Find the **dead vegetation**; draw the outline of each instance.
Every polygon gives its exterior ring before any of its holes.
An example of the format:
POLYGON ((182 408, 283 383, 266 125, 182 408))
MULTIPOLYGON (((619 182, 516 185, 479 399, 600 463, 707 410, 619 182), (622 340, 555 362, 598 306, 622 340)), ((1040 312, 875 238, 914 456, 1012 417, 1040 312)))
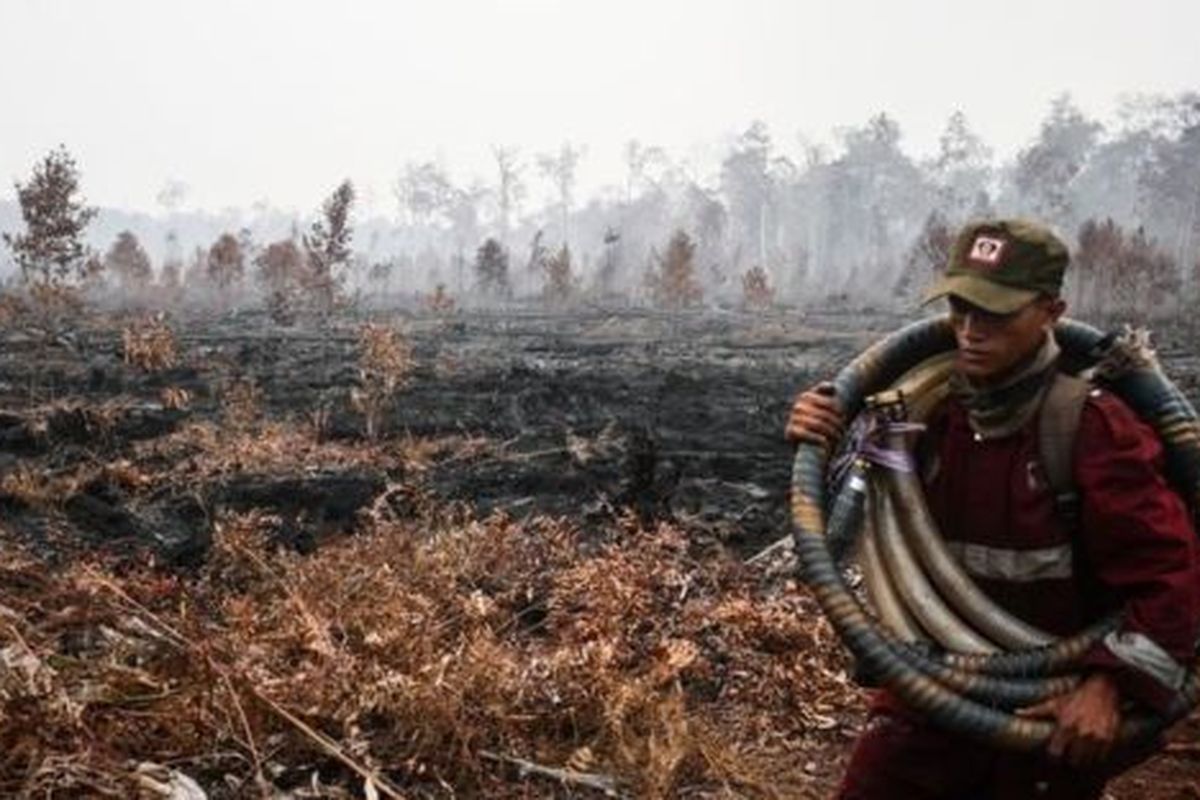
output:
POLYGON ((351 401, 355 409, 364 416, 367 438, 372 441, 378 440, 383 417, 394 401, 396 392, 402 387, 413 367, 411 349, 401 334, 391 327, 369 323, 362 326, 359 332, 359 354, 358 363, 359 385, 351 391, 351 401))
MULTIPOLYGON (((613 428, 578 427, 544 447, 469 426, 418 439, 386 430, 364 439, 356 414, 338 435, 313 436, 305 414, 317 392, 280 414, 278 377, 209 343, 206 357, 190 334, 189 364, 211 364, 211 382, 197 383, 193 409, 150 438, 120 434, 132 402, 66 404, 20 415, 51 443, 0 471, 0 797, 336 798, 341 797, 827 797, 862 715, 862 693, 847 679, 842 651, 811 600, 780 571, 746 565, 711 528, 696 527, 685 505, 642 523, 627 515, 598 528, 578 509, 598 484, 570 485, 569 517, 484 515, 464 505, 435 499, 434 474, 504 469, 549 459, 545 474, 569 474, 611 462, 614 472, 644 469, 646 453, 618 465, 607 451, 627 444, 613 428), (157 533, 171 500, 190 493, 201 498, 207 556, 183 563, 129 544, 136 536, 84 542, 64 521, 74 512, 106 511, 157 533), (345 527, 307 500, 306 489, 321 475, 366 475, 373 490, 345 527), (212 499, 253 483, 298 502, 231 508, 212 499), (311 528, 313 547, 303 556, 288 528, 311 528), (81 495, 98 502, 81 508, 65 501, 81 495)), ((342 378, 356 379, 354 357, 403 383, 408 350, 393 328, 375 327, 360 340, 345 329, 342 378)), ((1195 780, 1187 749, 1162 761, 1184 777, 1155 787, 1153 770, 1131 775, 1152 788, 1113 795, 1161 797, 1195 780)), ((112 346, 118 328, 96 336, 146 397, 163 377, 126 369, 112 346)), ((544 410, 565 404, 579 391, 568 386, 546 394, 544 410)), ((430 405, 445 406, 452 391, 451 375, 442 375, 430 405)), ((505 366, 469 385, 513 390, 494 378, 505 366)), ((547 386, 549 372, 530 373, 528 386, 547 386)), ((744 512, 751 496, 739 489, 731 506, 744 512)), ((479 366, 455 352, 460 374, 479 366)), ((411 382, 403 409, 421 402, 411 382)), ((407 328, 415 345, 425 353, 420 329, 407 328)), ((1194 724, 1179 745, 1196 741, 1194 724)), ((344 400, 345 382, 331 387, 344 400)))
POLYGON ((123 362, 146 372, 159 372, 175 366, 178 362, 178 355, 175 335, 160 314, 147 319, 136 321, 126 326, 122 332, 123 362))
POLYGON ((743 301, 744 307, 750 310, 762 310, 770 308, 774 301, 774 292, 767 272, 760 266, 755 266, 742 275, 743 301))
POLYGON ((251 377, 238 377, 229 380, 225 385, 220 398, 223 423, 234 433, 244 433, 254 427, 261 417, 263 398, 262 391, 251 377))
POLYGON ((0 330, 15 326, 28 315, 29 311, 27 306, 17 294, 6 292, 0 295, 0 330))
MULTIPOLYGON (((321 441, 296 424, 263 416, 261 390, 242 379, 219 391, 214 419, 189 422, 170 432, 53 472, 29 464, 4 475, 0 503, 18 503, 53 530, 65 499, 90 486, 140 499, 242 476, 362 469, 390 475, 382 492, 358 512, 353 535, 327 539, 309 556, 280 545, 281 515, 269 509, 215 513, 209 554, 186 571, 166 570, 146 551, 57 544, 53 567, 0 517, 0 795, 18 797, 418 797, 439 796, 818 797, 828 784, 836 754, 857 721, 858 692, 845 677, 834 639, 812 603, 794 586, 767 582, 713 542, 695 541, 670 524, 640 525, 630 518, 601 536, 548 516, 478 518, 465 506, 434 501, 421 491, 418 477, 434 459, 462 451, 465 464, 479 444, 475 439, 321 441)), ((363 333, 362 363, 397 381, 404 378, 409 352, 392 329, 373 328, 363 333)))
POLYGON ((540 518, 517 522, 499 516, 476 521, 466 511, 426 508, 417 519, 397 519, 385 512, 368 513, 358 536, 333 542, 309 558, 268 546, 271 518, 253 513, 219 520, 212 556, 195 575, 166 574, 147 565, 96 558, 51 573, 25 552, 5 547, 0 568, 0 789, 7 796, 146 796, 146 782, 195 781, 213 796, 428 796, 458 792, 513 797, 553 795, 556 783, 632 796, 817 796, 816 788, 777 777, 808 749, 839 741, 837 710, 853 704, 856 695, 832 656, 834 641, 810 602, 793 587, 768 593, 736 561, 695 555, 682 535, 669 527, 628 530, 606 542, 585 542, 567 522, 540 518))
POLYGON ((668 243, 665 255, 654 254, 653 263, 645 278, 645 282, 656 305, 663 308, 676 309, 694 306, 703 301, 703 289, 697 278, 695 264, 696 245, 684 230, 676 230, 668 243))
POLYGON ((423 295, 421 303, 423 308, 428 311, 435 314, 448 314, 453 312, 456 306, 456 302, 452 296, 448 293, 444 284, 439 283, 435 288, 434 292, 427 295, 423 295))

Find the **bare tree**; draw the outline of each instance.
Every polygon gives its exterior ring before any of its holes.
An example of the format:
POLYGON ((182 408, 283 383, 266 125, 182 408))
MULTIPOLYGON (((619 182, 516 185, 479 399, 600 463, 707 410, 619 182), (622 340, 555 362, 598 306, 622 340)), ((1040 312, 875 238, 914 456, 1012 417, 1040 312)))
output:
POLYGON ((927 218, 920 234, 905 258, 904 266, 895 286, 895 294, 904 298, 915 298, 929 286, 948 261, 954 238, 952 227, 942 213, 935 209, 927 218))
POLYGON ((497 165, 498 177, 496 195, 499 212, 499 224, 500 242, 506 250, 509 246, 509 238, 513 217, 525 195, 526 188, 522 178, 523 167, 517 149, 513 147, 492 146, 492 153, 497 165))
POLYGON ((544 242, 544 231, 539 228, 531 239, 529 247, 529 254, 526 262, 525 277, 522 283, 526 286, 531 288, 537 285, 537 281, 542 280, 544 289, 544 283, 547 270, 546 265, 551 256, 549 249, 544 242))
POLYGON ((940 138, 938 155, 930 166, 939 206, 953 225, 963 224, 968 218, 986 216, 990 203, 988 187, 991 176, 990 165, 993 151, 970 129, 964 112, 956 111, 950 117, 940 138))
POLYGON ((621 234, 610 226, 606 226, 603 238, 604 251, 601 266, 596 276, 595 286, 602 296, 610 294, 613 290, 620 263, 620 254, 621 234))
POLYGON ((446 208, 446 216, 449 222, 449 230, 454 250, 453 257, 456 276, 456 291, 461 294, 465 289, 465 271, 467 267, 467 248, 480 238, 479 205, 486 193, 486 189, 477 184, 463 189, 453 189, 446 208))
POLYGON ((350 243, 353 233, 350 223, 350 213, 355 197, 351 181, 347 180, 340 184, 322 206, 322 216, 310 227, 310 233, 302 238, 308 261, 306 289, 319 312, 328 313, 332 310, 345 277, 344 272, 351 259, 350 243))
POLYGON ((886 114, 877 114, 862 127, 847 129, 841 136, 845 152, 821 171, 825 173, 820 181, 825 195, 825 243, 822 249, 827 274, 824 289, 837 291, 853 290, 861 298, 882 301, 889 300, 907 248, 929 213, 932 195, 922 169, 900 148, 901 132, 898 123, 886 114))
POLYGON ((169 299, 173 302, 177 300, 183 283, 183 263, 177 234, 173 230, 167 233, 165 253, 159 280, 160 286, 166 290, 169 299))
POLYGON ((738 139, 732 151, 723 161, 721 171, 721 184, 723 192, 728 199, 733 216, 738 222, 744 242, 754 242, 758 265, 768 265, 767 242, 773 180, 771 172, 772 144, 766 124, 755 120, 738 139))
POLYGON ((1190 266, 1200 262, 1200 93, 1189 92, 1172 99, 1158 98, 1153 104, 1154 124, 1146 129, 1149 134, 1149 156, 1139 178, 1142 199, 1147 205, 1143 218, 1154 227, 1180 269, 1182 279, 1193 296, 1200 294, 1200 288, 1195 284, 1190 266))
POLYGON ((569 216, 572 209, 577 167, 584 153, 582 148, 573 146, 568 142, 564 142, 556 154, 543 154, 538 157, 538 164, 540 172, 553 183, 557 195, 560 208, 562 237, 563 246, 569 248, 570 243, 569 216))
POLYGON ((1040 216, 1060 225, 1070 226, 1077 210, 1072 207, 1072 183, 1082 171, 1098 140, 1103 126, 1085 117, 1068 95, 1064 94, 1053 100, 1049 114, 1043 122, 1037 139, 1019 154, 1013 176, 1016 186, 1040 216))
POLYGON ((165 240, 164 253, 160 283, 164 285, 177 287, 182 284, 183 257, 178 235, 175 231, 168 231, 165 240))
POLYGON ((410 223, 414 225, 427 225, 439 214, 444 212, 452 200, 453 187, 444 169, 435 162, 409 162, 395 184, 394 191, 402 211, 406 213, 410 223))
POLYGON ((646 146, 642 144, 636 138, 627 142, 622 150, 626 167, 625 196, 625 203, 626 207, 632 204, 634 195, 640 184, 649 179, 650 168, 663 164, 666 160, 666 156, 663 150, 656 146, 646 146))
POLYGON ((1177 310, 1181 286, 1178 268, 1170 257, 1140 227, 1129 234, 1110 218, 1102 222, 1087 220, 1080 229, 1075 259, 1080 268, 1072 270, 1068 290, 1072 305, 1091 314, 1111 317, 1117 315, 1136 318, 1169 316, 1177 310))
POLYGON ((172 302, 178 301, 183 283, 183 261, 177 232, 175 228, 175 214, 184 201, 189 190, 186 183, 176 178, 168 178, 156 196, 156 200, 165 212, 168 222, 165 244, 165 251, 160 282, 172 302))

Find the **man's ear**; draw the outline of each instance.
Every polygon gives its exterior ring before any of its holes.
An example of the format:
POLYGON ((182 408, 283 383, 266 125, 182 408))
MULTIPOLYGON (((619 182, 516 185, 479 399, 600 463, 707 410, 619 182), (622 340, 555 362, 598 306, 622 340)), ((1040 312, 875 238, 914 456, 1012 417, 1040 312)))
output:
POLYGON ((1067 302, 1060 297, 1051 298, 1048 307, 1049 315, 1049 321, 1051 325, 1056 324, 1065 313, 1067 308, 1067 302))

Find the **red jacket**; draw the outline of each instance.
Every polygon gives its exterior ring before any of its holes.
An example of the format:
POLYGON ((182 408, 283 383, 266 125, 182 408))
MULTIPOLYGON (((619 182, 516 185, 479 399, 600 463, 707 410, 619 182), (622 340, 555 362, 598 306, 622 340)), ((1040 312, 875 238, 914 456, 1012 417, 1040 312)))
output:
POLYGON ((1183 500, 1164 481, 1162 443, 1117 396, 1097 389, 1084 404, 1072 465, 1080 503, 1078 522, 1072 526, 1055 507, 1052 493, 1040 464, 1036 417, 1023 429, 1010 436, 981 441, 970 428, 964 408, 954 400, 948 401, 927 430, 923 471, 930 510, 948 544, 981 588, 1009 612, 1053 634, 1070 635, 1111 609, 1124 610, 1123 626, 1086 656, 1085 664, 1112 671, 1123 694, 1160 711, 1170 705, 1195 656, 1200 632, 1200 547, 1183 500))

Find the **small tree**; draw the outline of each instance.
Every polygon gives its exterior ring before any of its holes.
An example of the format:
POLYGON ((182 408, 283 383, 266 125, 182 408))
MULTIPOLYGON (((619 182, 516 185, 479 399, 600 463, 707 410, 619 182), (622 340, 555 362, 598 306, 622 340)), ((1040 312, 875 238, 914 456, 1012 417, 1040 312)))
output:
POLYGON ((595 287, 603 296, 611 293, 614 289, 620 261, 621 234, 609 225, 605 231, 603 238, 603 260, 601 266, 596 275, 595 287))
POLYGON ((573 146, 568 142, 564 142, 557 153, 549 153, 538 156, 538 166, 543 175, 552 182, 558 197, 559 210, 561 215, 562 239, 564 248, 569 247, 570 241, 569 221, 574 197, 578 165, 584 153, 583 148, 573 146))
POLYGON ((1128 238, 1123 275, 1132 277, 1135 287, 1132 293, 1133 300, 1132 307, 1139 316, 1167 316, 1175 311, 1182 287, 1182 282, 1174 260, 1140 227, 1128 238))
POLYGON ((406 340, 395 330, 389 327, 367 323, 361 328, 359 334, 359 385, 351 392, 351 403, 364 416, 367 438, 372 441, 378 440, 384 415, 391 407, 396 393, 406 382, 413 365, 411 350, 406 340))
POLYGON ((179 248, 178 237, 173 231, 167 234, 166 247, 166 252, 158 282, 169 298, 173 301, 177 300, 183 284, 183 263, 179 248))
POLYGON ((1073 306, 1083 312, 1104 316, 1121 315, 1139 317, 1168 314, 1174 310, 1181 288, 1181 282, 1173 259, 1159 248, 1141 227, 1129 235, 1110 218, 1103 221, 1088 220, 1081 226, 1075 257, 1075 265, 1070 274, 1069 298, 1073 306))
POLYGON ((513 215, 525 194, 525 186, 521 176, 523 170, 517 150, 511 147, 492 146, 492 150, 498 170, 498 183, 495 191, 499 213, 500 235, 502 245, 508 248, 510 227, 513 215))
POLYGON ((770 284, 767 272, 760 266, 755 266, 743 274, 742 278, 743 296, 743 303, 746 308, 760 310, 770 308, 774 300, 774 291, 770 284))
POLYGON ((169 304, 177 304, 181 298, 183 287, 183 267, 182 262, 175 256, 163 262, 159 280, 159 285, 165 301, 169 304))
POLYGON ((506 298, 512 294, 509 279, 509 257, 500 242, 493 238, 488 238, 477 250, 474 268, 480 290, 491 297, 506 298))
POLYGON ((550 256, 550 251, 544 243, 544 230, 538 229, 530 241, 529 254, 526 262, 525 275, 522 281, 523 285, 531 289, 537 285, 539 281, 544 281, 546 263, 550 256))
POLYGON ((207 292, 211 286, 208 270, 208 250, 201 246, 194 246, 183 275, 183 283, 186 291, 194 293, 207 292))
POLYGON ((306 274, 305 255, 294 240, 289 238, 272 243, 261 252, 254 261, 257 268, 256 277, 266 296, 267 309, 273 321, 279 324, 288 325, 293 323, 298 291, 303 284, 306 274))
POLYGON ((423 300, 423 304, 428 311, 437 314, 445 314, 453 312, 456 304, 454 299, 447 291, 444 283, 438 283, 435 288, 433 294, 425 296, 423 300))
POLYGON ((178 347, 174 333, 161 314, 153 317, 131 323, 124 328, 122 334, 122 346, 124 363, 149 373, 159 372, 174 367, 178 362, 178 347))
POLYGON ((322 206, 322 216, 311 226, 310 233, 304 236, 303 242, 308 261, 306 289, 316 309, 323 315, 332 311, 344 280, 344 271, 351 261, 350 243, 353 232, 350 226, 350 213, 355 197, 352 183, 347 180, 338 186, 322 206))
POLYGON ((367 273, 367 280, 376 287, 374 292, 382 298, 391 293, 392 276, 396 270, 394 261, 389 259, 385 261, 379 261, 371 264, 367 273))
POLYGON ((221 235, 210 248, 207 255, 207 274, 209 282, 218 291, 223 304, 227 301, 232 288, 242 280, 245 268, 243 251, 238 239, 232 234, 226 233, 221 235))
POLYGON ((544 258, 542 265, 544 272, 545 280, 543 288, 543 298, 551 304, 560 305, 568 303, 574 292, 574 283, 571 253, 567 246, 563 245, 556 254, 544 258))
POLYGON ((703 291, 696 278, 694 260, 696 246, 685 231, 677 230, 669 241, 666 256, 653 255, 658 269, 651 268, 647 276, 647 283, 656 304, 666 308, 681 308, 693 306, 703 299, 703 291))
POLYGON ((106 254, 104 260, 105 270, 116 278, 122 291, 128 295, 141 294, 150 283, 153 275, 150 259, 134 234, 127 230, 120 233, 106 254))
POLYGON ((77 290, 89 277, 88 253, 83 241, 84 232, 97 213, 79 197, 79 174, 75 161, 63 146, 52 151, 35 167, 29 182, 15 184, 25 230, 15 234, 4 233, 3 238, 21 272, 23 281, 48 323, 56 316, 56 311, 72 305, 76 300, 77 290))
MULTIPOLYGON (((94 252, 90 251, 84 260, 81 270, 83 276, 82 283, 80 287, 84 293, 95 293, 103 290, 106 282, 106 271, 102 258, 94 252)), ((73 304, 78 301, 72 299, 67 304, 73 304)))

